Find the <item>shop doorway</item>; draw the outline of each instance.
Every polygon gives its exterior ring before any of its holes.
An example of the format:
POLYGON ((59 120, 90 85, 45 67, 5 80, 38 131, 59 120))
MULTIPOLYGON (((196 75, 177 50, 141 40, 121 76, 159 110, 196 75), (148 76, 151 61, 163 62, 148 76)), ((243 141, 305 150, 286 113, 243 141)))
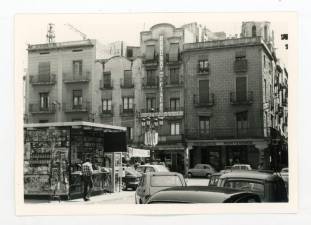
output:
POLYGON ((231 166, 235 164, 247 164, 248 162, 248 150, 247 146, 227 146, 226 149, 226 165, 231 166))

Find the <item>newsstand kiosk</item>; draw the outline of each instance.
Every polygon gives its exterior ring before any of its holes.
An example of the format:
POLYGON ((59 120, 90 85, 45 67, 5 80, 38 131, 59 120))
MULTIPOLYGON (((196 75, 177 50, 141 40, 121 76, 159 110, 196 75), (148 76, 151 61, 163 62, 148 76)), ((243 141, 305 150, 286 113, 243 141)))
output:
POLYGON ((117 189, 115 179, 115 166, 120 166, 119 163, 115 163, 116 155, 127 151, 126 134, 126 128, 122 127, 86 122, 59 122, 55 123, 24 124, 24 193, 25 197, 48 196, 46 197, 57 196, 66 198, 81 197, 83 191, 81 166, 86 158, 91 159, 94 171, 93 178, 94 183, 93 194, 99 194, 107 192, 113 192, 117 189))

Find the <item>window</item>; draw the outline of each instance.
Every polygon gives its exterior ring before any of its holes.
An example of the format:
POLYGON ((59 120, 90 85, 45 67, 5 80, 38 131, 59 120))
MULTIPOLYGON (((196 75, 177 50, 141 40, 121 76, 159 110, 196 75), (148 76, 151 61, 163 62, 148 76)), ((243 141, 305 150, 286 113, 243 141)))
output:
POLYGON ((147 111, 151 111, 151 109, 154 109, 156 104, 155 105, 156 99, 155 97, 147 97, 146 100, 146 105, 147 111))
POLYGON ((199 60, 198 65, 198 71, 199 73, 208 72, 209 68, 209 63, 207 59, 205 60, 199 60))
POLYGON ((150 86, 154 86, 156 85, 156 81, 155 70, 147 70, 147 85, 150 86))
POLYGON ((133 102, 134 98, 132 97, 123 97, 122 101, 123 105, 123 110, 125 111, 129 110, 127 111, 132 111, 133 109, 133 102))
POLYGON ((47 110, 49 105, 49 94, 47 93, 40 93, 40 110, 47 110))
POLYGON ((169 56, 169 60, 170 62, 174 62, 178 61, 179 49, 179 44, 177 43, 172 43, 171 45, 170 43, 169 56))
POLYGON ((199 103, 202 104, 208 104, 209 102, 209 80, 200 80, 199 83, 199 103))
POLYGON ((264 197, 264 189, 265 191, 264 184, 262 183, 257 181, 241 180, 229 180, 225 182, 224 187, 237 189, 254 192, 258 194, 261 198, 262 200, 264 197))
POLYGON ((76 76, 82 76, 82 60, 75 60, 77 61, 73 61, 73 75, 76 76))
POLYGON ((174 110, 175 111, 179 110, 180 106, 180 99, 178 98, 171 98, 170 101, 170 110, 174 110))
POLYGON ((39 81, 43 82, 45 81, 49 81, 50 79, 50 62, 40 62, 38 66, 38 77, 39 81))
POLYGON ((252 27, 252 37, 256 37, 257 36, 256 31, 256 26, 254 24, 252 27))
POLYGON ((82 104, 82 90, 73 90, 73 108, 81 108, 82 104))
POLYGON ((240 112, 236 114, 237 127, 237 131, 238 135, 243 135, 247 133, 248 125, 248 112, 246 111, 244 112, 240 112))
POLYGON ((110 88, 112 87, 111 82, 111 73, 109 72, 104 72, 103 77, 103 82, 104 88, 110 88))
POLYGON ((183 186, 183 185, 180 179, 177 175, 170 175, 172 176, 164 175, 159 175, 155 176, 151 176, 151 186, 156 187, 168 187, 183 186))
POLYGON ((133 128, 131 127, 127 127, 127 133, 128 137, 127 135, 128 139, 129 140, 133 140, 133 128))
POLYGON ((170 71, 170 84, 178 84, 179 82, 179 69, 177 68, 171 68, 170 71))
POLYGON ((246 77, 236 77, 236 101, 239 102, 245 102, 247 99, 247 88, 246 77))
POLYGON ((266 79, 264 79, 264 100, 266 103, 267 97, 267 93, 266 88, 267 90, 266 83, 266 79))
POLYGON ((266 56, 264 54, 264 68, 266 68, 266 56))
POLYGON ((155 56, 155 46, 153 45, 147 45, 146 48, 146 54, 145 56, 147 60, 154 60, 155 56))
POLYGON ((127 70, 125 71, 124 72, 124 84, 122 84, 126 87, 128 87, 132 86, 132 72, 131 70, 127 70))
POLYGON ((210 121, 209 117, 199 117, 199 126, 200 134, 209 134, 210 132, 210 121))
POLYGON ((268 29, 266 25, 264 27, 264 35, 265 41, 268 41, 268 29))
POLYGON ((171 135, 180 135, 180 123, 178 122, 173 122, 170 124, 171 130, 171 135))
POLYGON ((110 99, 103 99, 102 102, 102 111, 104 112, 108 112, 106 111, 110 112, 112 109, 112 100, 110 99))
POLYGON ((127 57, 130 57, 128 58, 133 57, 133 49, 127 48, 127 57))

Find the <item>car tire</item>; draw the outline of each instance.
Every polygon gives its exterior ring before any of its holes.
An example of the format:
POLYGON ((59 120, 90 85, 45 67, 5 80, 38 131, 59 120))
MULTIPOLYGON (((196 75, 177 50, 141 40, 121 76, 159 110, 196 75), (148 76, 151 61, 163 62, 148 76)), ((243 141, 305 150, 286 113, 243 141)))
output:
POLYGON ((188 174, 188 178, 192 178, 192 173, 189 172, 188 174))
POLYGON ((125 191, 127 190, 126 182, 122 182, 122 190, 125 191))

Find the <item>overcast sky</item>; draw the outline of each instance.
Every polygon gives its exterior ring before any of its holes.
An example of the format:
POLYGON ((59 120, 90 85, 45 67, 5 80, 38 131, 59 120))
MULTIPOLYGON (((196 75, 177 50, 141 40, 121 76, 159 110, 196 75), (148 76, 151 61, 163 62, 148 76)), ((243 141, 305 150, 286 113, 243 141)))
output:
POLYGON ((287 52, 284 46, 286 41, 281 41, 280 36, 283 33, 288 33, 288 28, 286 18, 270 14, 260 14, 254 13, 250 14, 238 13, 231 14, 205 13, 151 13, 147 14, 139 13, 117 14, 51 14, 21 15, 16 17, 16 51, 19 55, 22 64, 20 67, 27 68, 27 44, 31 44, 46 43, 47 24, 51 22, 55 25, 56 42, 79 40, 83 38, 64 24, 68 23, 72 25, 82 32, 86 34, 88 38, 99 40, 103 45, 115 41, 124 41, 129 45, 139 45, 140 32, 148 29, 152 26, 158 23, 170 23, 177 27, 187 23, 196 22, 205 26, 213 32, 222 31, 226 32, 227 36, 230 35, 240 34, 242 21, 270 21, 275 34, 275 46, 277 49, 277 56, 287 65, 287 52))

